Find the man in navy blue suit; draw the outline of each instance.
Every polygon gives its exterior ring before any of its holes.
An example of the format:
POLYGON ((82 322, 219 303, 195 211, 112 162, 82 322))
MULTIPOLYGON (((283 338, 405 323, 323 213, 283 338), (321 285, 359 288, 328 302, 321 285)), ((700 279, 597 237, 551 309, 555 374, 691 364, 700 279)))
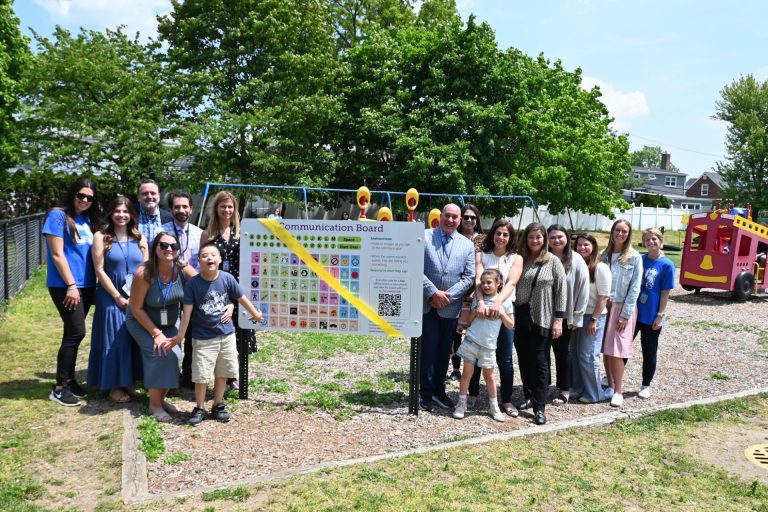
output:
POLYGON ((453 334, 456 328, 464 294, 474 285, 475 263, 474 244, 456 231, 460 223, 460 208, 454 204, 448 204, 443 208, 440 218, 440 224, 437 228, 425 230, 424 274, 423 283, 424 302, 421 344, 420 390, 420 406, 422 410, 432 411, 434 406, 449 409, 453 407, 453 402, 447 396, 445 390, 445 377, 449 362, 453 334))

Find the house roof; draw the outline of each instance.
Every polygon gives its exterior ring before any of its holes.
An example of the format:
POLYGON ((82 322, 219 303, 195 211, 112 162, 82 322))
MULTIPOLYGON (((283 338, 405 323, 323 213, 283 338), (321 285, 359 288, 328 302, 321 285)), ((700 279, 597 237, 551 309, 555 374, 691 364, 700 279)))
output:
POLYGON ((687 179, 687 174, 681 172, 669 171, 662 168, 654 167, 649 168, 640 166, 631 166, 633 171, 636 173, 645 174, 650 174, 668 176, 680 176, 687 179))
POLYGON ((710 181, 714 183, 721 190, 725 188, 722 176, 718 173, 714 172, 703 172, 702 175, 696 178, 692 178, 686 181, 685 186, 686 191, 692 187, 693 185, 701 180, 705 177, 710 181))

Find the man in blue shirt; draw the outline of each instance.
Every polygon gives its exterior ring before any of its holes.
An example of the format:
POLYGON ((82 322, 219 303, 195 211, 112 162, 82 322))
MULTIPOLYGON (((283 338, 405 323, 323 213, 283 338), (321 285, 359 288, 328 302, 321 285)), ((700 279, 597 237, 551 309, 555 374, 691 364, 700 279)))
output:
POLYGON ((421 345, 420 386, 421 410, 432 411, 434 406, 449 409, 453 407, 453 402, 447 396, 445 390, 445 377, 448 367, 453 333, 455 332, 464 294, 474 285, 475 263, 475 255, 474 244, 456 231, 460 222, 460 208, 454 204, 448 204, 442 209, 439 227, 426 230, 425 235, 423 290, 424 297, 421 345))
POLYGON ((146 237, 147 243, 151 246, 156 234, 162 230, 163 224, 174 221, 170 213, 159 208, 160 196, 160 191, 156 181, 149 179, 144 179, 139 186, 137 197, 139 203, 138 214, 139 212, 138 227, 139 231, 146 237))

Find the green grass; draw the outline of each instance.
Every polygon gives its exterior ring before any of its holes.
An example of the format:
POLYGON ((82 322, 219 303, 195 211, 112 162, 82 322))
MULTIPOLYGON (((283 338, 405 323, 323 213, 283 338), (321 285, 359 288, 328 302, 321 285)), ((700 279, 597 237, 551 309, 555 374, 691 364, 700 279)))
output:
POLYGON ((182 462, 188 461, 192 459, 191 455, 184 453, 175 453, 168 456, 164 459, 165 464, 172 465, 178 464, 182 462))
POLYGON ((244 502, 250 497, 251 493, 246 487, 238 487, 227 489, 220 489, 202 494, 202 500, 204 501, 225 500, 237 502, 244 502))
POLYGON ((719 371, 717 371, 712 374, 711 378, 714 380, 723 381, 727 381, 731 380, 731 377, 719 371))
POLYGON ((141 417, 138 426, 139 436, 141 441, 138 449, 144 453, 148 461, 156 461, 165 451, 165 444, 162 435, 162 426, 152 415, 146 415, 141 417))

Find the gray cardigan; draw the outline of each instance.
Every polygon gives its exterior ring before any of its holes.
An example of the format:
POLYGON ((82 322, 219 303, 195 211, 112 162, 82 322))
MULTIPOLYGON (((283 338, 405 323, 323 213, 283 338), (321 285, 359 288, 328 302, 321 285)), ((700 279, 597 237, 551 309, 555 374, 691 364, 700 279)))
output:
POLYGON ((587 266, 583 259, 578 253, 571 252, 571 270, 566 274, 567 286, 567 301, 565 313, 565 318, 569 326, 583 327, 583 320, 589 300, 589 271, 587 266))

